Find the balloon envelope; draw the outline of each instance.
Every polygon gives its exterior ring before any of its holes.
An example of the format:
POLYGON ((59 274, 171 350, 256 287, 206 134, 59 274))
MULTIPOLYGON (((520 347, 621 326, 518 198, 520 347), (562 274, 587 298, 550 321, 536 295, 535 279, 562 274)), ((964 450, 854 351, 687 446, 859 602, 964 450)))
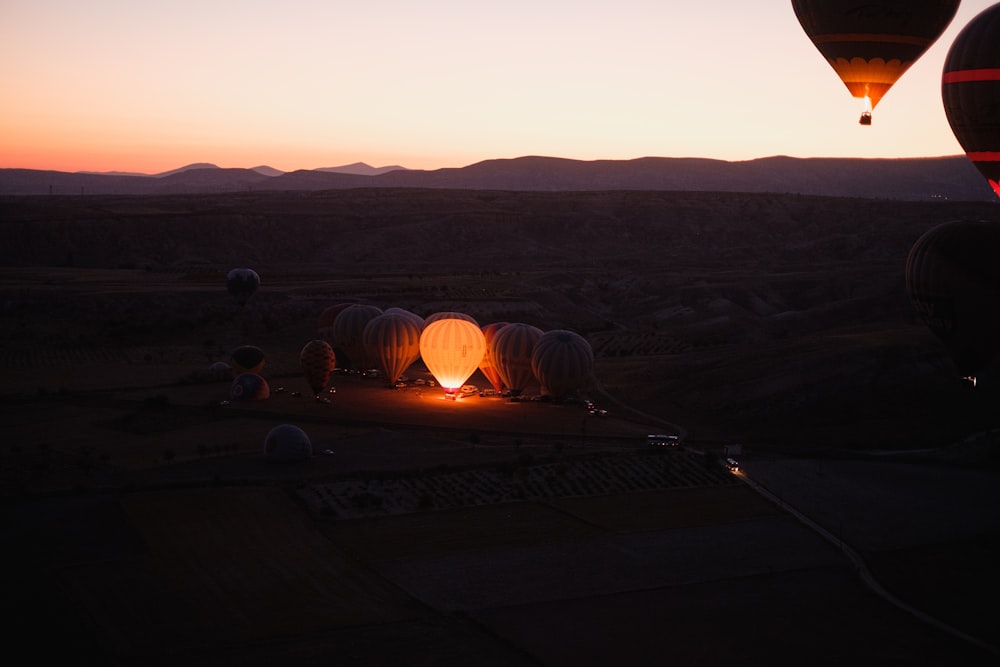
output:
POLYGON ((1000 4, 996 4, 977 15, 966 25, 953 42, 947 54, 942 73, 942 101, 952 131, 969 158, 988 182, 996 195, 1000 198, 1000 4))
POLYGON ((258 347, 250 345, 245 345, 235 348, 232 352, 230 358, 234 373, 259 373, 265 365, 265 357, 263 351, 258 347))
POLYGON ((252 373, 242 373, 235 378, 230 388, 230 400, 235 401, 240 401, 263 400, 268 399, 270 395, 269 385, 265 379, 259 375, 252 373))
POLYGON ((477 321, 472 315, 457 311, 442 311, 429 314, 424 320, 425 326, 439 319, 462 319, 479 325, 477 321))
POLYGON ((476 370, 485 352, 485 337, 477 324, 464 319, 444 318, 428 323, 421 334, 419 344, 420 354, 428 369, 447 393, 455 393, 476 370))
POLYGON ((872 109, 911 65, 937 40, 954 17, 960 0, 881 0, 876 3, 865 3, 854 0, 792 0, 793 9, 804 31, 855 98, 869 98, 872 109))
POLYGON ((492 341, 491 350, 494 363, 504 386, 514 395, 519 395, 529 386, 536 383, 536 377, 531 367, 531 359, 535 344, 544 333, 541 329, 525 323, 510 323, 496 331, 492 341))
POLYGON ((420 357, 420 344, 421 328, 412 317, 398 312, 386 312, 368 321, 364 331, 364 343, 368 357, 371 358, 389 385, 394 385, 395 381, 420 357))
POLYGON ((306 433, 299 427, 291 424, 282 424, 271 429, 265 438, 264 446, 265 456, 268 461, 281 463, 302 461, 309 459, 312 455, 312 447, 310 439, 306 433))
POLYGON ((244 305, 249 298, 256 292, 260 284, 260 277, 254 270, 247 268, 235 268, 228 272, 226 282, 227 290, 237 301, 240 305, 244 305))
POLYGON ((311 389, 317 395, 326 388, 329 378, 335 367, 336 357, 333 349, 326 341, 317 339, 308 342, 300 352, 300 364, 304 375, 311 389))
POLYGON ((1000 342, 1000 222, 952 221, 938 226, 923 234, 912 247, 906 262, 906 288, 912 304, 930 330, 942 341, 962 375, 975 376, 997 361, 1000 342))
POLYGON ((364 329, 368 322, 382 314, 382 310, 376 306, 363 304, 351 304, 340 312, 336 317, 332 326, 330 343, 334 347, 346 353, 348 363, 355 369, 367 369, 371 364, 371 360, 367 358, 364 345, 363 336, 364 329))
POLYGON ((591 378, 593 367, 593 352, 590 343, 577 333, 566 330, 555 330, 544 333, 536 343, 532 356, 532 368, 541 385, 542 393, 559 398, 570 395, 586 385, 591 378))
POLYGON ((497 322, 486 325, 482 327, 486 345, 485 353, 479 367, 479 369, 487 379, 496 392, 501 392, 503 388, 503 383, 493 355, 492 346, 493 340, 496 334, 500 329, 508 324, 507 322, 497 322))

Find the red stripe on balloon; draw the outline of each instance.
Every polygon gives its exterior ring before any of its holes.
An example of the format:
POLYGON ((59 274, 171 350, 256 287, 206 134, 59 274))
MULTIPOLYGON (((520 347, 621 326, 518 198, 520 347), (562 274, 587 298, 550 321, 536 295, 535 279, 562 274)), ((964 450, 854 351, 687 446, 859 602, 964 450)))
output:
POLYGON ((982 69, 977 69, 959 70, 943 73, 942 78, 942 83, 946 84, 957 83, 987 81, 1000 81, 1000 68, 984 68, 982 69))
POLYGON ((976 151, 974 152, 967 152, 966 154, 969 159, 974 162, 1000 162, 1000 151, 976 151))

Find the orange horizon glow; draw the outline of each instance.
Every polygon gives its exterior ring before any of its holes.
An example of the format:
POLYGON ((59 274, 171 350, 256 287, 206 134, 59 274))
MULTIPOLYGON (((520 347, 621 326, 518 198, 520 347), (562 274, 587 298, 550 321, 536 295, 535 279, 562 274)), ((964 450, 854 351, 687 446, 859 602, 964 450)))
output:
POLYGON ((692 157, 739 161, 778 155, 802 157, 922 157, 963 154, 947 123, 940 99, 941 69, 948 47, 965 23, 993 2, 964 0, 947 31, 878 103, 879 119, 873 127, 857 128, 856 103, 802 30, 789 3, 737 3, 725 9, 628 0, 616 4, 555 0, 540 5, 517 0, 500 7, 436 0, 417 4, 388 0, 342 6, 317 0, 293 0, 280 6, 222 0, 207 5, 193 0, 124 1, 10 0, 0 10, 5 30, 0 60, 16 65, 0 69, 0 168, 157 174, 200 162, 227 168, 271 167, 285 172, 362 163, 427 170, 465 166, 485 160, 537 155, 581 160, 692 157))

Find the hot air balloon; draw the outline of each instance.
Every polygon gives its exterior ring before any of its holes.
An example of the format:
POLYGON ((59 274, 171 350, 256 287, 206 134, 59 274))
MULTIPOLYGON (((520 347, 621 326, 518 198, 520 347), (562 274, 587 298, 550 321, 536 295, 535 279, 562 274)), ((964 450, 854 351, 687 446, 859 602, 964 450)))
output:
POLYGON ((317 334, 321 339, 325 340, 329 343, 332 339, 332 328, 337 315, 353 303, 346 302, 329 306, 322 311, 318 319, 317 334))
POLYGON ((593 352, 590 343, 577 333, 566 330, 553 330, 545 333, 537 340, 532 355, 531 366, 541 385, 542 393, 557 398, 563 398, 583 387, 591 378, 593 367, 593 352))
POLYGON ((369 321, 382 314, 382 310, 376 306, 361 304, 351 304, 337 315, 330 332, 331 336, 330 344, 335 348, 344 352, 351 367, 360 370, 367 369, 372 364, 365 353, 363 338, 364 329, 369 321))
POLYGON ((921 236, 911 249, 906 262, 906 288, 913 306, 929 328, 944 344, 960 373, 966 377, 973 378, 997 362, 1000 343, 1000 264, 1000 222, 972 221, 951 221, 933 228, 921 236))
POLYGON ((496 334, 500 329, 508 324, 507 322, 497 322, 486 325, 481 328, 485 337, 486 349, 484 356, 480 364, 479 369, 487 379, 498 394, 503 390, 503 382, 501 378, 495 362, 492 350, 492 342, 496 334))
POLYGON ((535 344, 544 333, 541 329, 525 323, 510 323, 496 331, 492 341, 491 350, 494 363, 504 386, 515 396, 519 395, 529 386, 537 382, 531 367, 531 359, 535 344))
POLYGON ((269 385, 265 379, 259 375, 254 373, 242 373, 234 379, 230 389, 230 400, 235 401, 240 401, 263 400, 268 399, 270 395, 269 385))
POLYGON ((474 317, 465 313, 457 311, 440 311, 427 316, 424 320, 425 326, 436 320, 443 319, 461 319, 478 324, 478 323, 474 317))
POLYGON ((398 378, 419 358, 421 329, 413 318, 399 312, 387 312, 369 321, 364 330, 363 337, 366 353, 383 375, 388 385, 393 386, 398 378))
POLYGON ((270 430, 265 438, 264 445, 265 457, 268 462, 287 463, 308 460, 312 455, 312 445, 309 437, 300 427, 290 424, 282 424, 270 430))
POLYGON ((233 350, 230 357, 231 365, 235 374, 244 373, 259 373, 263 368, 265 364, 265 357, 263 351, 258 347, 250 345, 242 345, 233 350))
POLYGON ((445 391, 446 395, 453 397, 466 381, 476 370, 485 352, 485 338, 478 325, 465 319, 445 318, 436 320, 426 325, 420 337, 419 346, 421 356, 428 369, 445 391))
POLYGON ((947 118, 955 136, 969 158, 988 182, 996 194, 1000 197, 1000 4, 996 4, 977 15, 966 25, 953 42, 946 57, 942 77, 942 99, 947 118))
POLYGON ((300 352, 300 365, 310 387, 317 397, 326 388, 329 378, 335 367, 336 357, 333 348, 325 341, 317 339, 308 342, 300 352))
POLYGON ((247 268, 234 268, 228 272, 226 282, 227 291, 234 297, 239 305, 243 306, 247 301, 257 290, 260 284, 260 277, 254 270, 247 268))
POLYGON ((792 0, 793 9, 805 33, 829 63, 853 96, 867 101, 860 122, 864 125, 871 124, 871 111, 899 78, 942 34, 957 12, 960 0, 882 0, 864 3, 853 0, 792 0))

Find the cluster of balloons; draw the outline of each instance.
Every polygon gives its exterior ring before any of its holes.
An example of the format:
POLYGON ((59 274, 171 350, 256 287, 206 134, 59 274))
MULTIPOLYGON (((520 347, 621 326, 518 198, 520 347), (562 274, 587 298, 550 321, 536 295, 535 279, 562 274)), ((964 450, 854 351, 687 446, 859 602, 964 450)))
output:
POLYGON ((579 334, 564 330, 547 332, 526 323, 497 322, 481 326, 472 315, 456 311, 436 312, 424 318, 408 310, 393 307, 384 310, 368 304, 346 303, 330 306, 321 313, 317 334, 357 369, 377 368, 390 386, 419 358, 447 394, 457 392, 478 368, 497 392, 507 391, 518 396, 529 386, 539 385, 543 394, 561 398, 582 387, 590 380, 593 368, 593 353, 589 342, 579 334))

